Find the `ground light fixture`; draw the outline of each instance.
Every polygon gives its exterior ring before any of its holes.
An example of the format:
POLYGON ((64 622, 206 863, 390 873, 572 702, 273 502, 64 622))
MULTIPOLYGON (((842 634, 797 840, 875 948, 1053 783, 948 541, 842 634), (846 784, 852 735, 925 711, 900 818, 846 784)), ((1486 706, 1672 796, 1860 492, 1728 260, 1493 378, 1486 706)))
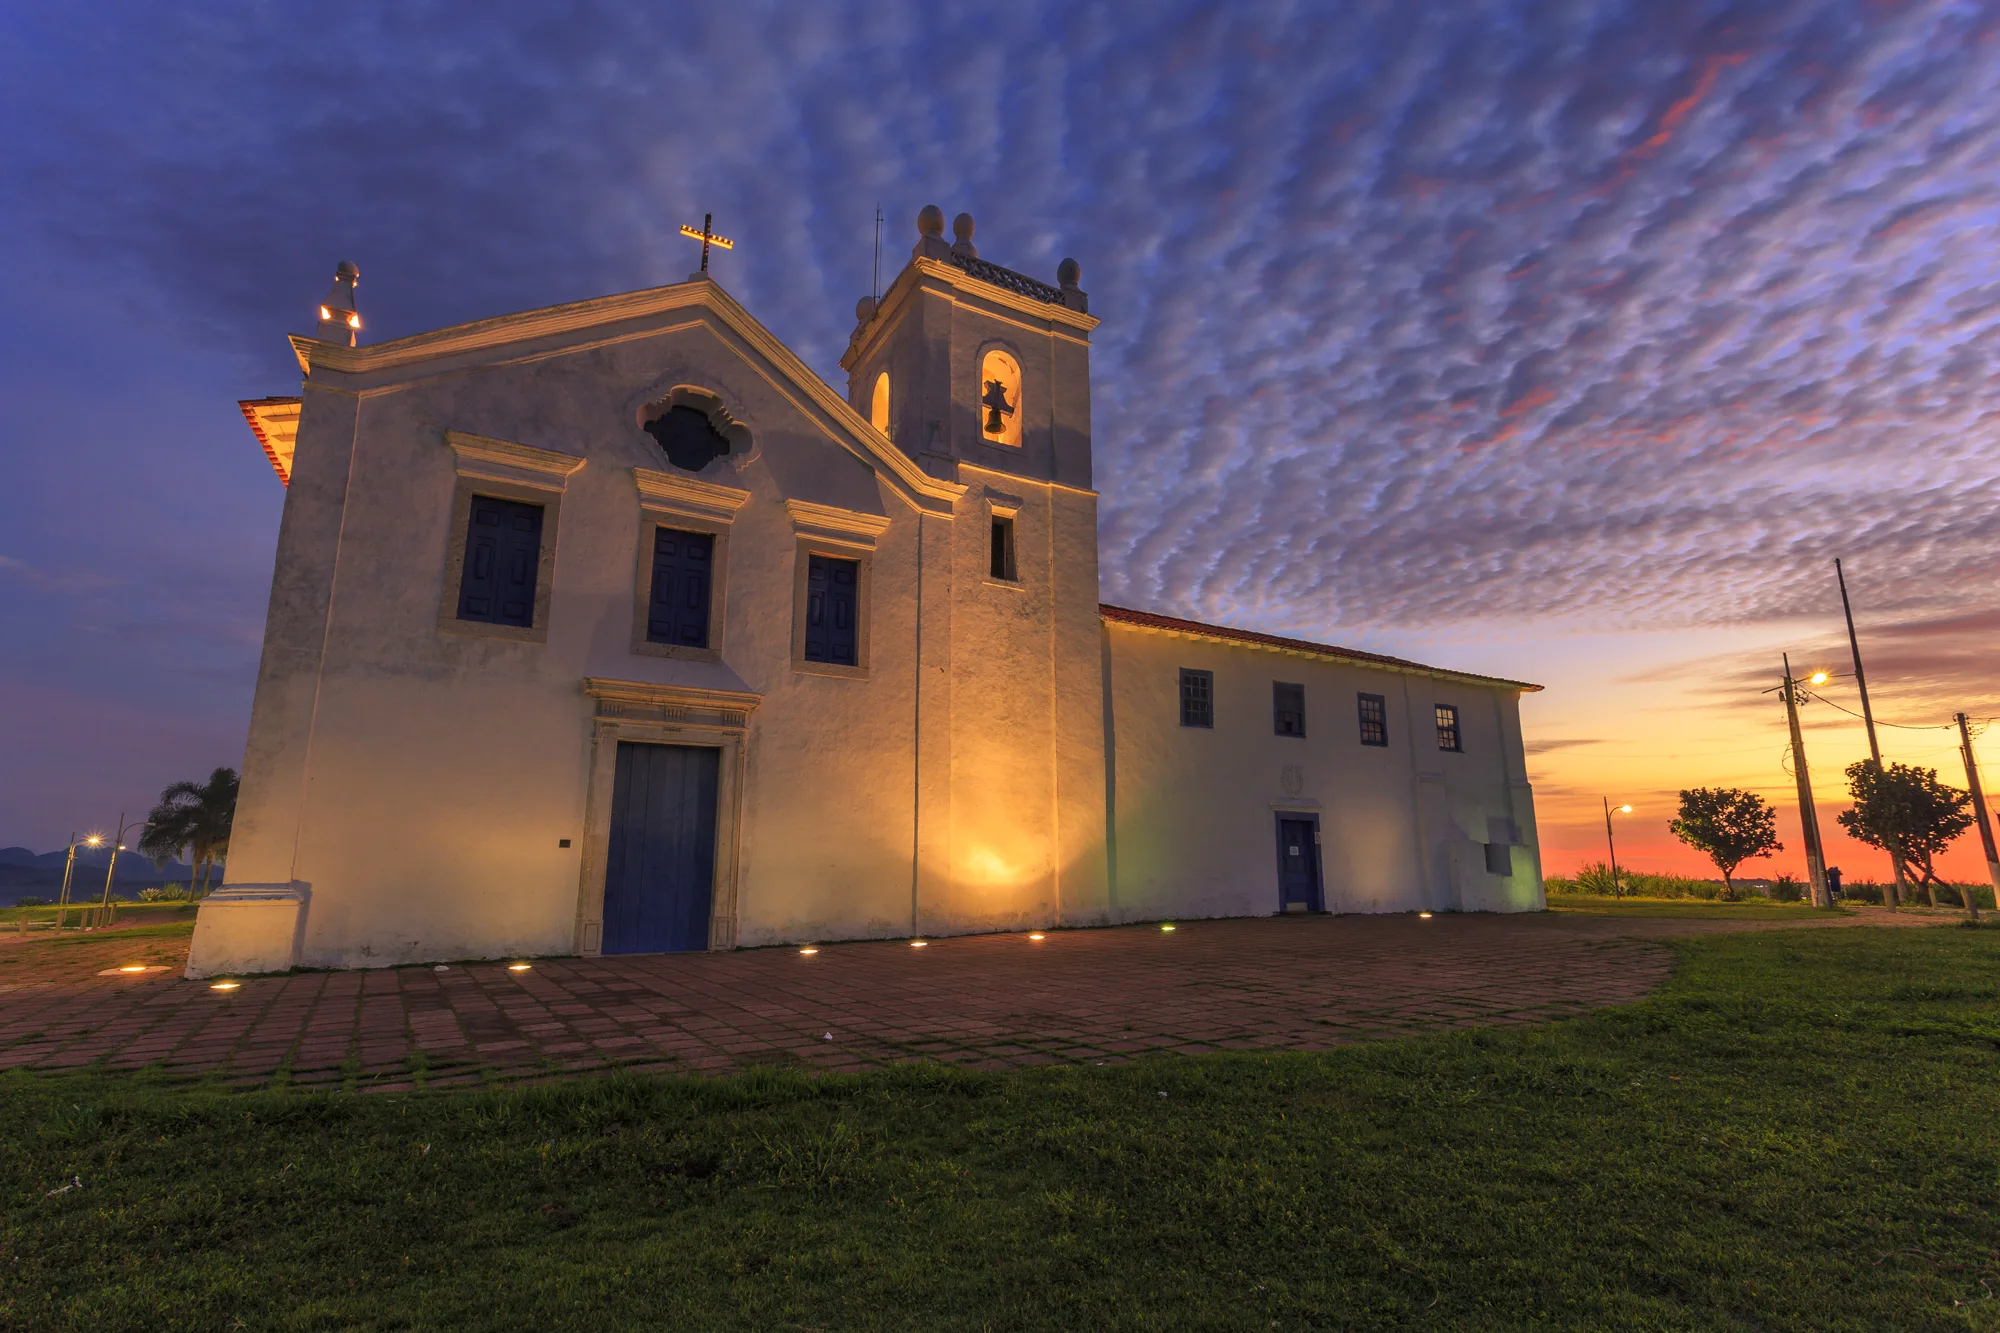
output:
POLYGON ((1032 941, 1043 941, 1046 937, 1043 932, 1031 932, 1027 937, 1032 941))
POLYGON ((230 980, 212 982, 210 989, 216 991, 229 992, 240 988, 241 982, 230 980))
POLYGON ((924 948, 928 946, 928 941, 920 939, 910 941, 909 947, 916 949, 924 948))
POLYGON ((1423 911, 1418 914, 1419 918, 1428 920, 1433 918, 1433 913, 1429 911, 1423 911))
POLYGON ((1175 931, 1176 927, 1174 923, 1169 922, 1160 924, 1160 930, 1165 933, 1171 933, 1175 931))
POLYGON ((525 962, 517 962, 508 965, 508 971, 517 973, 524 972, 531 970, 532 965, 525 962))
POLYGON ((812 956, 817 954, 820 950, 815 946, 806 946, 801 948, 797 951, 803 956, 812 956))
POLYGON ((118 970, 125 973, 140 973, 147 970, 146 965, 140 964, 122 965, 118 970))

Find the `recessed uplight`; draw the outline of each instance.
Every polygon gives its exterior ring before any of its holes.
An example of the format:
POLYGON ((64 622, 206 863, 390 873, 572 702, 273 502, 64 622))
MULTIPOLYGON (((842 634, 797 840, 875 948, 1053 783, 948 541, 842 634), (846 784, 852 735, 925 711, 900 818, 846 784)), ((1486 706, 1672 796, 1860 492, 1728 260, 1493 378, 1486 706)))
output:
POLYGON ((1428 911, 1423 911, 1418 914, 1420 919, 1430 919, 1433 917, 1433 913, 1428 911))
POLYGON ((816 955, 820 950, 814 946, 806 946, 799 949, 799 953, 804 956, 811 956, 816 955))
POLYGON ((519 973, 531 970, 532 965, 525 962, 519 962, 508 965, 508 971, 519 973))
POLYGON ((232 991, 240 988, 241 983, 236 981, 220 981, 211 984, 210 989, 217 991, 232 991))
POLYGON ((125 973, 140 973, 147 970, 146 965, 135 964, 122 966, 116 970, 125 973))
POLYGON ((910 941, 910 948, 924 948, 928 946, 928 941, 919 939, 910 941))
POLYGON ((1046 937, 1043 932, 1031 932, 1028 937, 1032 941, 1043 941, 1046 937))
POLYGON ((1163 932, 1170 933, 1176 930, 1175 924, 1171 923, 1162 923, 1159 929, 1163 932))

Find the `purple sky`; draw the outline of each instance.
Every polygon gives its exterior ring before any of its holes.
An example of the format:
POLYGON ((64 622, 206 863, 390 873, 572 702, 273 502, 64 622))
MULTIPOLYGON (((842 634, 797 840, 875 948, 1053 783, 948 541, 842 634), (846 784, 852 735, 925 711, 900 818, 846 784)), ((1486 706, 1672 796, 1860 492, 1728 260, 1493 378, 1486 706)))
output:
MULTIPOLYGON (((489 5, 15 5, 0 21, 0 237, 11 260, 1 293, 0 842, 56 847, 70 830, 143 808, 164 783, 239 762, 282 493, 236 412, 234 399, 297 390, 284 332, 303 330, 338 258, 357 262, 369 339, 680 279, 695 257, 675 229, 710 210, 740 249, 715 261, 719 280, 830 381, 869 274, 873 208, 885 210, 884 268, 900 266, 923 203, 975 213, 985 256, 1048 280, 1064 254, 1080 259, 1098 330, 1095 416, 1107 600, 1546 679, 1647 686, 1666 634, 1726 692, 1804 617, 1824 640, 1830 557, 1845 555, 1914 712, 2000 706, 1993 661, 2000 548, 2000 243, 2000 8, 1976 3, 1145 4, 580 5, 535 21, 489 5)), ((1548 753, 1577 754, 1620 737, 1562 734, 1548 753)))

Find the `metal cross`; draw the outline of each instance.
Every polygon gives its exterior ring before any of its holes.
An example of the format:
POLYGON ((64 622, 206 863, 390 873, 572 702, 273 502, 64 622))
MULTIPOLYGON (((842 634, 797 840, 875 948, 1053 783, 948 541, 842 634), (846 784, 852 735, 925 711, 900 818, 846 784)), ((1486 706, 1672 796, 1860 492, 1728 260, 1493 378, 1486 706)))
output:
POLYGON ((712 232, 712 213, 705 214, 703 227, 699 231, 684 223, 679 229, 681 234, 702 241, 702 250, 700 272, 706 273, 708 269, 710 245, 726 250, 733 249, 734 242, 712 232))

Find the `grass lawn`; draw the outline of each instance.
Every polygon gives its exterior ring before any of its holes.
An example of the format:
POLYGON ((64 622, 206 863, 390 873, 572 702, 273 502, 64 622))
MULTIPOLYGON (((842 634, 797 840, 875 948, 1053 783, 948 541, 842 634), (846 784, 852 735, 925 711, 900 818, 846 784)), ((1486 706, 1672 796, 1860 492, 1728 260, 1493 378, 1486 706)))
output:
POLYGON ((245 1093, 94 1075, 0 1077, 0 1326, 24 1329, 1494 1329, 2000 1330, 2000 1216, 1994 1137, 2000 1111, 2000 929, 1767 931, 1684 942, 1677 975, 1656 999, 1542 1028, 1468 1032, 1303 1055, 1197 1057, 986 1076, 921 1065, 863 1077, 607 1078, 493 1092, 368 1095, 245 1093))
POLYGON ((1658 917, 1700 919, 1765 920, 1809 919, 1853 914, 1848 908, 1817 909, 1806 903, 1788 903, 1755 897, 1733 902, 1678 898, 1674 899, 1634 897, 1614 898, 1590 895, 1551 895, 1546 900, 1549 911, 1620 917, 1658 917))

